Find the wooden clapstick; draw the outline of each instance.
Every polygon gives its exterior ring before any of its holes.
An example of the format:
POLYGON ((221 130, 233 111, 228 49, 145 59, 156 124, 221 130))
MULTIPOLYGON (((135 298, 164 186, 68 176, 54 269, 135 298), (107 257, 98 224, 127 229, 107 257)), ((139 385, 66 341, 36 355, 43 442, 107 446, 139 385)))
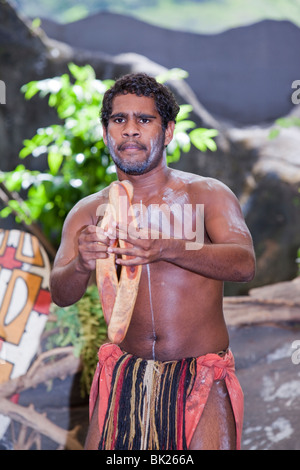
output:
MULTIPOLYGON (((131 319, 137 295, 142 268, 141 266, 122 266, 118 288, 114 306, 110 321, 108 328, 108 338, 114 343, 119 344, 124 338, 127 332, 131 319)), ((133 189, 131 183, 125 181, 113 186, 110 196, 112 203, 116 209, 117 221, 122 225, 130 223, 137 225, 131 202, 133 195, 133 189)), ((125 240, 120 239, 119 244, 122 248, 128 245, 125 240)), ((130 257, 124 256, 125 259, 130 257)))
MULTIPOLYGON (((110 253, 107 258, 96 260, 96 280, 104 318, 108 326, 110 320, 114 305, 118 287, 118 281, 115 263, 115 254, 110 253)), ((114 207, 109 203, 107 206, 106 211, 100 225, 103 230, 106 231, 111 227, 112 223, 115 219, 114 207)))
POLYGON ((6 334, 3 326, 0 323, 0 349, 1 347, 1 341, 6 339, 6 334))
MULTIPOLYGON (((103 309, 107 309, 104 315, 108 325, 108 338, 114 343, 119 344, 124 338, 130 323, 137 295, 142 268, 141 266, 122 266, 119 283, 117 279, 115 267, 115 256, 109 257, 104 260, 97 260, 97 282, 103 309), (105 299, 107 293, 108 298, 105 299)), ((133 189, 131 183, 125 181, 113 183, 109 193, 110 208, 105 221, 106 213, 101 225, 109 224, 112 216, 116 222, 126 226, 130 223, 137 226, 133 209, 131 203, 133 195, 133 189)), ((125 240, 121 239, 117 241, 122 248, 128 245, 125 240)), ((125 255, 124 258, 130 258, 125 255)))

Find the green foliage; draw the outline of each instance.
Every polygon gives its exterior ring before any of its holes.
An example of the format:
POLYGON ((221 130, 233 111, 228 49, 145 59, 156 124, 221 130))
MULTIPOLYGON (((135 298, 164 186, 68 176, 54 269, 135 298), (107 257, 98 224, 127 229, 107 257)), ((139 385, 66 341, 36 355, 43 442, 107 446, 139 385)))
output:
POLYGON ((83 364, 83 370, 81 376, 81 391, 83 395, 88 394, 89 392, 98 359, 97 354, 99 347, 107 340, 107 330, 101 307, 97 286, 93 285, 89 287, 84 295, 78 302, 71 306, 62 308, 52 304, 51 308, 54 320, 48 322, 46 326, 46 331, 55 333, 49 335, 46 345, 47 350, 57 347, 62 347, 70 345, 74 346, 74 353, 75 357, 81 357, 83 364))
MULTIPOLYGON (((32 171, 26 168, 24 164, 19 164, 13 172, 0 172, 0 181, 4 181, 8 189, 13 192, 27 191, 25 201, 13 200, 0 213, 0 217, 7 217, 13 210, 17 215, 17 221, 23 221, 28 224, 38 220, 44 233, 54 245, 58 246, 64 219, 72 207, 81 199, 104 188, 116 179, 115 169, 103 140, 102 128, 100 123, 99 114, 104 93, 114 82, 110 80, 98 80, 92 67, 88 65, 81 67, 71 63, 69 67, 70 74, 63 74, 62 76, 28 83, 22 87, 26 99, 30 100, 36 95, 42 98, 48 98, 48 106, 55 109, 60 123, 37 129, 36 134, 30 139, 26 139, 20 153, 20 159, 26 159, 30 154, 35 158, 47 156, 48 168, 44 171, 32 171)), ((195 129, 195 123, 188 118, 193 107, 183 104, 178 117, 174 138, 168 149, 168 161, 173 162, 179 159, 182 152, 188 152, 193 144, 201 151, 217 149, 213 139, 217 134, 217 130, 195 129)), ((156 78, 162 82, 172 78, 180 79, 186 77, 186 72, 179 69, 173 69, 156 78)))
MULTIPOLYGON (((48 97, 49 106, 55 108, 62 124, 54 124, 45 128, 39 128, 33 138, 24 140, 24 146, 20 152, 20 158, 24 159, 29 155, 38 158, 47 154, 48 168, 45 172, 30 171, 21 163, 13 172, 0 172, 0 180, 4 181, 9 191, 16 191, 27 190, 27 197, 22 205, 13 200, 10 204, 18 213, 17 221, 22 220, 28 223, 39 219, 46 236, 58 243, 63 221, 66 215, 78 200, 93 192, 101 190, 115 179, 115 174, 111 171, 112 167, 102 136, 102 129, 99 122, 99 110, 104 92, 113 82, 109 80, 103 81, 96 80, 94 70, 88 65, 84 67, 78 67, 74 64, 70 64, 69 68, 73 79, 67 74, 52 79, 30 82, 22 88, 26 99, 30 99, 37 94, 41 97, 48 97)), ((0 216, 6 216, 10 210, 6 209, 0 216)))

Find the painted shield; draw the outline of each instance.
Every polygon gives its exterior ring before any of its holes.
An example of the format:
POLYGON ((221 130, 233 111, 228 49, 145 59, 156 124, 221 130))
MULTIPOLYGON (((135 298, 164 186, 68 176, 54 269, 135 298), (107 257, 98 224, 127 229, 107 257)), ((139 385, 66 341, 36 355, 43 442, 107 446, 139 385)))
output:
MULTIPOLYGON (((0 384, 8 380, 22 375, 26 373, 39 347, 41 335, 44 329, 49 313, 51 301, 49 289, 50 263, 46 252, 36 237, 28 233, 17 230, 6 230, 0 229, 0 384)), ((4 417, 0 415, 0 437, 1 435, 1 428, 6 427, 4 417)))

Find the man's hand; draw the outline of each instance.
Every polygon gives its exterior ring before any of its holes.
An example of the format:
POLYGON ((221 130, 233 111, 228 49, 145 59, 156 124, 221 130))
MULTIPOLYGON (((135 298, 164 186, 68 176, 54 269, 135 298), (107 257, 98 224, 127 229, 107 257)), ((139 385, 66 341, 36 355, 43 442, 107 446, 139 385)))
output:
POLYGON ((115 232, 118 239, 124 241, 125 247, 115 246, 110 245, 107 249, 107 253, 113 253, 120 256, 126 255, 125 259, 121 257, 116 259, 116 264, 127 266, 132 266, 146 264, 157 261, 162 259, 162 254, 164 245, 167 240, 162 240, 162 233, 157 231, 146 229, 148 228, 137 229, 136 227, 124 226, 118 224, 115 232))
POLYGON ((77 267, 78 271, 85 272, 89 272, 93 271, 96 267, 96 259, 102 259, 107 258, 108 254, 107 252, 108 248, 114 244, 116 240, 111 232, 105 232, 101 227, 90 225, 84 228, 81 232, 78 238, 78 263, 77 267))

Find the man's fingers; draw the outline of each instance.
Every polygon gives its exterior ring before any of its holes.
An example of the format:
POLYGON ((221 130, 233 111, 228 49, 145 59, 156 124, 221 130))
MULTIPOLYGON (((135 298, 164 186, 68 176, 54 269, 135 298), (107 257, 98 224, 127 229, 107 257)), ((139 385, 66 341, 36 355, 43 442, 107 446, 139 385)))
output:
POLYGON ((135 247, 131 247, 127 246, 123 248, 119 247, 108 247, 107 252, 109 253, 113 253, 116 255, 117 255, 124 256, 122 255, 128 256, 132 256, 134 257, 138 256, 142 256, 143 251, 135 247))
POLYGON ((79 237, 79 244, 84 244, 88 245, 93 244, 103 244, 107 246, 109 246, 112 242, 114 240, 110 233, 109 233, 105 231, 100 227, 92 226, 87 226, 81 233, 79 237))
POLYGON ((126 258, 128 259, 120 258, 116 259, 116 264, 123 266, 136 266, 140 265, 147 264, 149 261, 144 258, 140 257, 131 257, 130 259, 126 258))

